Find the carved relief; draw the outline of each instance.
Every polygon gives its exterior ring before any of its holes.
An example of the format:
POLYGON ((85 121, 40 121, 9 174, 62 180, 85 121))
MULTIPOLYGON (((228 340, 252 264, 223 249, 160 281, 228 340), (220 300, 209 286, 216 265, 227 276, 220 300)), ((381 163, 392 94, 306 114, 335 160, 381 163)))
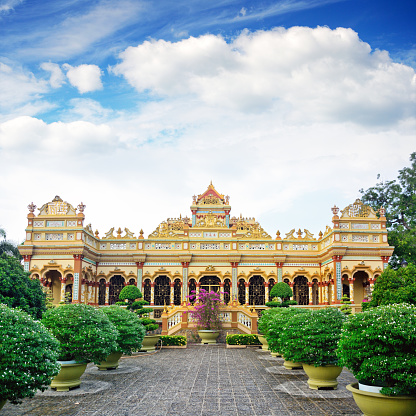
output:
POLYGON ((271 240, 271 236, 266 232, 264 230, 257 221, 255 223, 251 225, 249 223, 249 231, 241 238, 254 239, 259 239, 270 238, 271 240))
POLYGON ((218 217, 211 211, 209 213, 205 215, 201 218, 197 220, 195 228, 222 228, 226 227, 224 220, 218 217))
POLYGON ((345 208, 342 212, 342 217, 348 216, 346 217, 366 218, 370 216, 375 217, 376 215, 373 209, 369 206, 368 205, 364 205, 360 199, 358 199, 352 204, 351 204, 345 208))
POLYGON ((112 227, 106 234, 105 232, 105 237, 104 235, 103 239, 115 239, 115 237, 113 233, 114 231, 114 227, 112 227))

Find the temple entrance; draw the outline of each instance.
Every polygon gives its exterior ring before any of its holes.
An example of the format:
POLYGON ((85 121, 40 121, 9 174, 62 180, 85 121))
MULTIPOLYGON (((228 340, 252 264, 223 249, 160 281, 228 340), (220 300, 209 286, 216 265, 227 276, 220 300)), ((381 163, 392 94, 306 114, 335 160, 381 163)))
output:
POLYGON ((73 284, 67 284, 65 288, 65 302, 72 303, 72 296, 73 284))
POLYGON ((265 303, 265 291, 264 280, 262 276, 254 276, 249 279, 249 304, 252 305, 264 305, 265 303))
POLYGON ((154 303, 157 307, 158 306, 170 305, 170 279, 166 276, 160 275, 162 276, 158 276, 155 280, 154 299, 154 303))
POLYGON ((299 305, 308 305, 309 301, 309 292, 308 281, 306 277, 304 276, 297 276, 294 280, 294 285, 293 289, 294 295, 294 300, 296 300, 299 305))
POLYGON ((125 282, 125 279, 120 275, 115 275, 110 279, 109 296, 109 304, 112 305, 119 301, 119 295, 124 286, 125 282))
POLYGON ((208 292, 215 291, 213 292, 219 293, 220 291, 220 279, 216 276, 202 276, 199 282, 200 284, 200 289, 204 289, 208 292))

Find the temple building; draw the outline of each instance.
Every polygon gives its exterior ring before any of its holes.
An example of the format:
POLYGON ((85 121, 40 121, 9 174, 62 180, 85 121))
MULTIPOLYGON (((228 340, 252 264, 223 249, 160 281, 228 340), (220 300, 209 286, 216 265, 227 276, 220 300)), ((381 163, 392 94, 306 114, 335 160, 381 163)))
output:
POLYGON ((316 237, 306 229, 292 230, 282 236, 278 230, 274 238, 253 218, 231 216, 229 197, 220 194, 211 183, 205 192, 192 198, 190 217, 167 218, 146 239, 141 230, 137 236, 128 229, 112 228, 102 236, 91 228, 91 224, 85 225, 84 203, 76 207, 56 196, 51 202, 45 203, 35 215, 36 206, 32 203, 28 206, 29 210, 25 243, 18 247, 24 258, 24 269, 50 289, 55 305, 69 297, 73 303, 85 303, 93 305, 107 305, 115 303, 123 286, 127 284, 138 285, 145 299, 154 306, 156 319, 166 305, 180 305, 201 288, 219 291, 225 302, 246 305, 261 310, 269 299, 270 290, 276 282, 286 281, 293 289, 294 299, 301 305, 325 305, 339 303, 343 294, 347 294, 353 303, 360 304, 364 297, 370 295, 374 281, 386 266, 394 248, 388 245, 384 208, 378 213, 358 200, 341 210, 335 205, 332 209, 332 224, 316 237))

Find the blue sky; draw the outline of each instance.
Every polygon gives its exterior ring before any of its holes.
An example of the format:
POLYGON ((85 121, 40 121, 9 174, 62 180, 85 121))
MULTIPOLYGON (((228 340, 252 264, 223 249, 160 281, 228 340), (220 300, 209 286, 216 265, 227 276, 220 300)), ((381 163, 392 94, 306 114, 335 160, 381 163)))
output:
POLYGON ((1 177, 0 223, 12 239, 23 239, 27 204, 32 201, 39 207, 57 194, 75 206, 82 200, 87 206, 87 220, 102 234, 115 225, 150 234, 164 218, 188 213, 192 194, 203 192, 211 180, 220 192, 230 195, 234 215, 255 216, 270 234, 289 232, 293 228, 307 228, 316 234, 331 221, 330 207, 336 204, 342 208, 359 197, 359 189, 374 185, 379 172, 384 179, 394 179, 416 147, 415 94, 416 42, 414 21, 416 2, 359 0, 201 1, 38 1, 0 0, 0 155, 1 177))

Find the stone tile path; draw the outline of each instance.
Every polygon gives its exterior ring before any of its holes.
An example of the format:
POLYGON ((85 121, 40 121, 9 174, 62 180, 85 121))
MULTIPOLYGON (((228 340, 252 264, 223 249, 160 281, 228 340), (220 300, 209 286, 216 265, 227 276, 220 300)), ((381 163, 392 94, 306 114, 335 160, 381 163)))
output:
POLYGON ((0 414, 10 416, 25 415, 30 416, 131 416, 135 415, 156 416, 247 416, 344 415, 357 416, 361 414, 344 386, 356 380, 345 369, 339 378, 339 389, 334 391, 310 390, 306 384, 307 377, 302 370, 284 370, 282 358, 272 358, 269 353, 255 348, 239 349, 226 349, 223 344, 213 346, 203 345, 189 345, 187 349, 163 349, 157 353, 123 358, 119 369, 106 372, 98 371, 95 366, 89 364, 80 388, 64 393, 48 390, 16 406, 7 403, 0 414))

